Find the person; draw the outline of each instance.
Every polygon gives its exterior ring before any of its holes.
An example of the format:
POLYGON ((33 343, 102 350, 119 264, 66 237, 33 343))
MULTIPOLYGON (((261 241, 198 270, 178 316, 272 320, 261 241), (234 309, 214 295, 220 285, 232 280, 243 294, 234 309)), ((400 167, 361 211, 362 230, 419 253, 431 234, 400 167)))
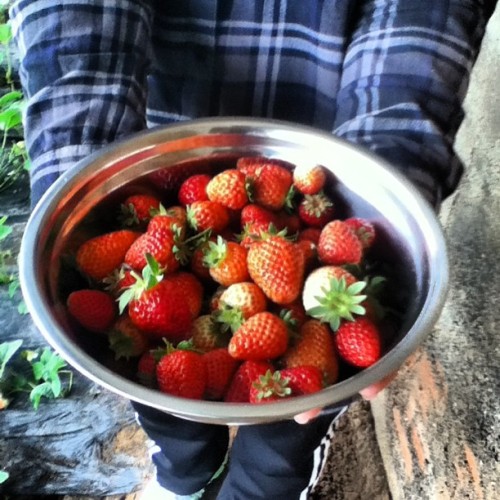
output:
MULTIPOLYGON (((11 8, 11 24, 20 55, 20 79, 28 101, 24 122, 27 147, 32 161, 31 192, 33 207, 56 179, 83 158, 106 145, 139 130, 198 117, 238 115, 276 118, 316 127, 369 149, 400 169, 438 211, 441 202, 455 190, 464 169, 452 146, 463 116, 462 103, 487 22, 496 5, 496 0, 307 0, 175 0, 168 2, 153 0, 17 0, 11 8)), ((239 428, 231 449, 229 468, 217 498, 230 499, 306 498, 322 466, 316 461, 331 437, 332 425, 341 408, 298 416, 295 420, 239 428)), ((202 490, 223 462, 229 445, 226 427, 188 422, 135 403, 142 426, 159 447, 153 457, 161 486, 184 496, 202 490)), ((372 398, 382 385, 366 389, 365 395, 372 398)))

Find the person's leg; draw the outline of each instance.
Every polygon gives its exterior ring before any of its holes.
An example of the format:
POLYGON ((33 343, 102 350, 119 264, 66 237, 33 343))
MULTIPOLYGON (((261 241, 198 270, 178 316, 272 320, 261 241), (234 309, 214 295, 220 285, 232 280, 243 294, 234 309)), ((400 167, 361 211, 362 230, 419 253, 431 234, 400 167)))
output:
POLYGON ((292 500, 300 498, 302 492, 308 485, 312 476, 316 476, 314 455, 316 450, 322 443, 336 417, 343 409, 322 414, 308 424, 302 425, 290 420, 274 423, 239 427, 231 449, 229 469, 218 496, 218 500, 259 500, 276 499, 292 500))
POLYGON ((156 445, 155 451, 152 456, 153 463, 156 467, 158 483, 164 488, 179 495, 189 495, 197 492, 203 488, 221 465, 226 455, 229 441, 229 435, 227 426, 205 424, 181 419, 152 408, 133 402, 132 405, 137 413, 139 422, 149 437, 156 445))

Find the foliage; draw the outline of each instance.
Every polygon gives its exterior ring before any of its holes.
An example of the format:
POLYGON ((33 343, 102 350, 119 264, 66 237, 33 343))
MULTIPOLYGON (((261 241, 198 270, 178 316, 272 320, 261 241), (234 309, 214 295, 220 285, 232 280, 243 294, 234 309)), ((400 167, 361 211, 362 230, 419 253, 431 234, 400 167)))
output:
MULTIPOLYGON (((4 240, 12 233, 12 227, 6 224, 7 218, 8 217, 4 216, 0 218, 0 285, 8 286, 7 292, 10 299, 15 299, 20 288, 20 284, 17 270, 13 271, 9 270, 8 262, 12 257, 11 251, 7 249, 4 249, 2 245, 4 240)), ((18 304, 18 312, 21 314, 27 314, 27 307, 22 299, 18 304)))
MULTIPOLYGON (((10 90, 0 97, 0 131, 2 132, 0 150, 0 192, 15 183, 29 168, 29 160, 24 141, 11 140, 13 136, 18 137, 23 137, 22 118, 25 101, 22 92, 15 88, 10 47, 12 39, 12 33, 10 25, 8 21, 0 23, 0 62, 5 68, 4 82, 10 90)), ((5 10, 2 15, 5 19, 5 10)))
POLYGON ((59 355, 47 347, 34 350, 20 350, 23 340, 0 343, 0 409, 6 408, 10 403, 13 396, 19 393, 27 393, 34 409, 38 409, 42 398, 52 399, 64 397, 70 392, 72 384, 72 372, 64 369, 67 365, 59 355))

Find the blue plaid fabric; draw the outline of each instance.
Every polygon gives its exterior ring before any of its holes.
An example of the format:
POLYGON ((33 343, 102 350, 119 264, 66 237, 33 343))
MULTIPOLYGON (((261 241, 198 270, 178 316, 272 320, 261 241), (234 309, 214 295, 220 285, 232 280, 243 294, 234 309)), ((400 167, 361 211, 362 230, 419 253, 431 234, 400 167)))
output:
POLYGON ((13 30, 21 58, 20 77, 29 101, 25 117, 26 140, 32 160, 32 200, 34 204, 61 173, 105 144, 147 127, 200 117, 231 115, 269 117, 310 125, 365 146, 400 168, 435 206, 455 189, 463 168, 453 149, 454 138, 463 117, 461 105, 487 21, 497 3, 492 0, 175 0, 18 0, 10 10, 13 30))

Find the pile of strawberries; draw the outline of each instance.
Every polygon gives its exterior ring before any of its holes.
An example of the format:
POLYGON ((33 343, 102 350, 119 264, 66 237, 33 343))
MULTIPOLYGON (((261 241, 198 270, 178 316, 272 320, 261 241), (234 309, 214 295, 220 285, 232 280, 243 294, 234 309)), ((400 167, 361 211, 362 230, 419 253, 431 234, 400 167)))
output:
POLYGON ((89 286, 70 293, 66 301, 68 313, 88 335, 106 336, 110 347, 116 355, 135 363, 138 381, 163 392, 182 397, 230 402, 259 403, 315 392, 338 381, 340 364, 362 369, 376 362, 381 357, 382 341, 374 298, 369 294, 373 284, 384 279, 359 276, 375 238, 375 229, 369 221, 358 218, 340 219, 336 217, 336 204, 324 190, 328 172, 320 166, 290 168, 285 162, 259 157, 241 157, 234 166, 212 175, 198 174, 183 180, 173 204, 150 194, 135 194, 123 201, 115 230, 87 240, 76 251, 76 264, 89 286))

